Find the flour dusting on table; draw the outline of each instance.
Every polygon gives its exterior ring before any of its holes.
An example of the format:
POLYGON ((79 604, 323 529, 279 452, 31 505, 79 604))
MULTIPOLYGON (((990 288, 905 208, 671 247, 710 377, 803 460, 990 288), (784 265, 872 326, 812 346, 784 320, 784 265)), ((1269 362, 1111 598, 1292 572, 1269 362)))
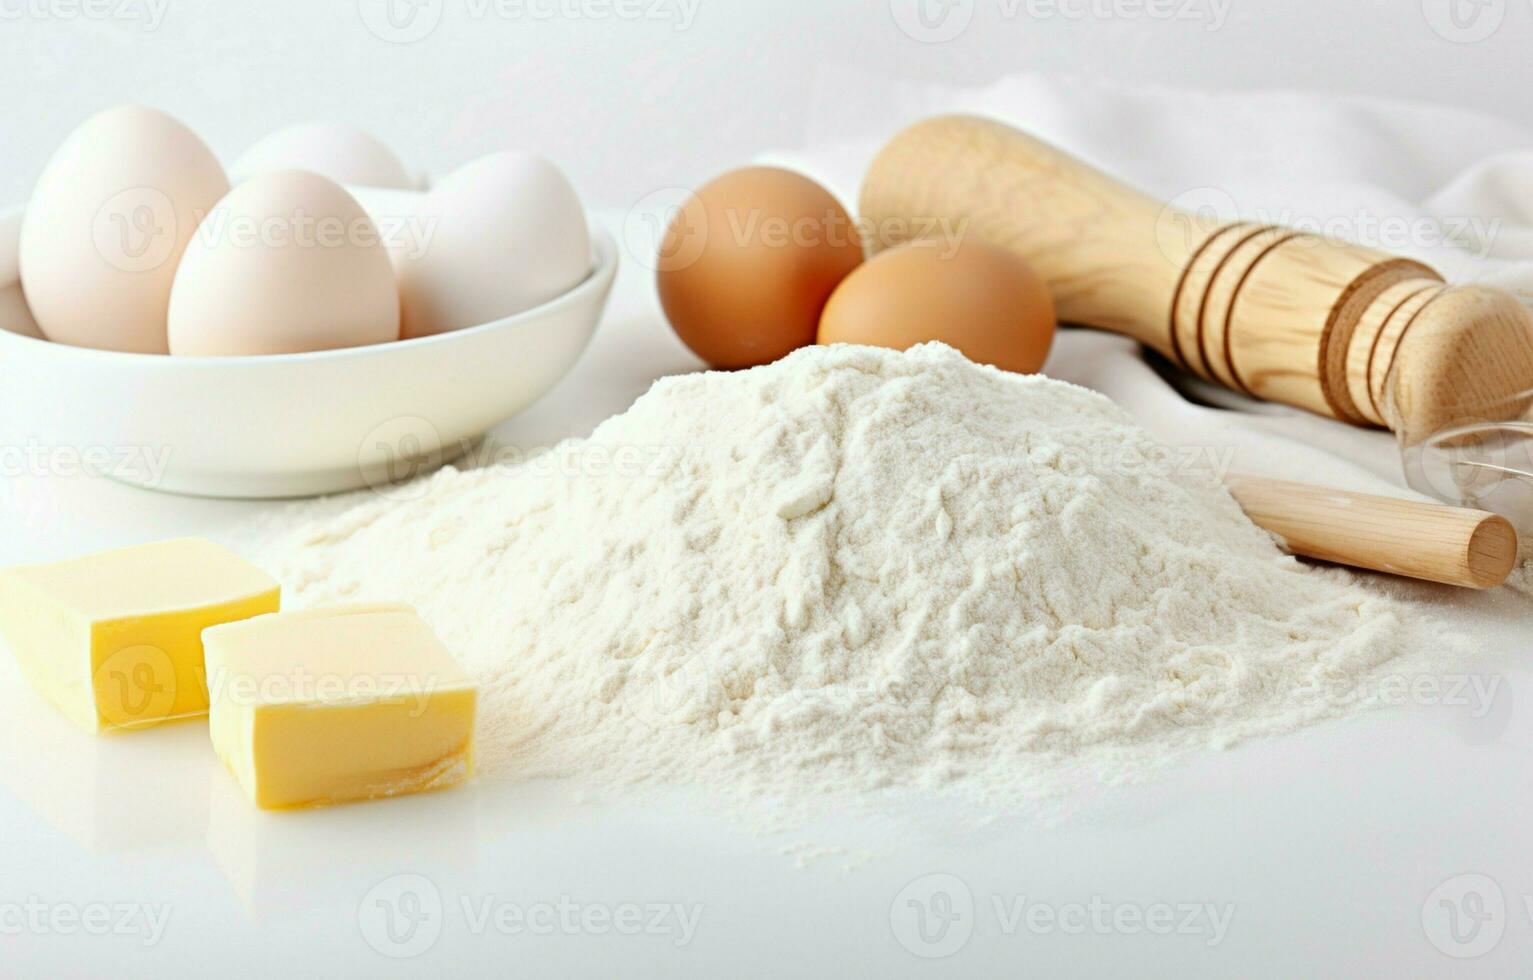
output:
POLYGON ((291 516, 266 555, 295 607, 345 599, 413 602, 482 686, 478 760, 489 778, 570 775, 623 784, 675 783, 736 796, 810 801, 889 788, 941 788, 1008 805, 1060 790, 1084 773, 1108 780, 1138 776, 1183 753, 1286 732, 1369 705, 1379 680, 1453 655, 1454 641, 1419 613, 1342 571, 1301 565, 1247 519, 1213 475, 1188 468, 1104 397, 1065 383, 975 366, 947 347, 929 344, 905 353, 854 347, 808 348, 763 369, 668 378, 592 435, 520 466, 442 471, 396 494, 363 496, 347 511, 291 516))

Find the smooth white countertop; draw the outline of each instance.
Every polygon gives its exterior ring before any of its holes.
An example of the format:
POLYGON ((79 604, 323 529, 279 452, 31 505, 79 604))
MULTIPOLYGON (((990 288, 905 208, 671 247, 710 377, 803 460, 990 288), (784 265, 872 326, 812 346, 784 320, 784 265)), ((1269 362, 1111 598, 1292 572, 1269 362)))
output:
MULTIPOLYGON (((1533 949, 1533 685, 1526 639, 1505 631, 1485 639, 1488 668, 1478 676, 1499 686, 1488 706, 1444 690, 1411 706, 1189 762, 1148 786, 1101 790, 1059 822, 1019 819, 959 833, 935 800, 926 812, 879 820, 833 814, 811 833, 766 839, 726 819, 695 813, 681 796, 654 804, 591 798, 559 783, 476 784, 443 794, 312 812, 269 814, 251 808, 213 756, 204 726, 191 723, 101 740, 79 733, 27 690, 7 657, 0 670, 0 976, 164 975, 192 971, 228 977, 464 975, 671 977, 1137 975, 1442 975, 1510 976, 1525 970, 1533 949), (801 863, 799 857, 827 840, 837 847, 801 863)), ((0 482, 0 555, 5 563, 42 560, 160 536, 223 532, 268 505, 171 497, 78 476, 28 472, 0 482)), ((646 271, 630 260, 593 348, 557 391, 496 434, 525 447, 583 433, 633 400, 657 375, 696 367, 658 318, 646 271)))

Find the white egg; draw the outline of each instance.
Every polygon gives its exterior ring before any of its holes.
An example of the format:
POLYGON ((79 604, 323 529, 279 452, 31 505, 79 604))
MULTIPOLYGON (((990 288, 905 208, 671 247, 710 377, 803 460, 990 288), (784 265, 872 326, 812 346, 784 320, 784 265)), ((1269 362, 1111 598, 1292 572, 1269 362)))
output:
POLYGON ((480 158, 449 174, 419 202, 410 230, 412 240, 394 242, 391 248, 399 278, 404 337, 420 337, 485 323, 527 310, 569 291, 589 275, 593 264, 587 218, 577 193, 561 172, 543 157, 521 152, 503 152, 480 158))
POLYGON ((45 339, 25 301, 19 279, 19 261, 18 257, 19 239, 6 236, 0 239, 0 329, 38 339, 45 339))
POLYGON ((169 301, 169 349, 173 355, 218 356, 295 353, 376 344, 399 338, 399 297, 389 257, 372 220, 344 189, 325 177, 302 171, 282 171, 253 178, 232 190, 205 219, 183 256, 169 301))
POLYGON ((371 134, 350 125, 320 122, 296 125, 272 133, 249 148, 233 165, 230 172, 237 183, 262 173, 284 170, 308 170, 344 184, 402 189, 412 189, 415 185, 392 150, 371 134))
POLYGON ((0 289, 0 329, 36 339, 46 339, 36 322, 27 305, 19 284, 13 284, 0 289))
POLYGON ((227 178, 216 158, 190 129, 161 111, 137 106, 124 106, 100 112, 75 129, 50 159, 28 203, 19 243, 20 278, 30 308, 47 339, 72 345, 145 353, 167 352, 167 307, 176 267, 199 221, 229 189, 227 178))

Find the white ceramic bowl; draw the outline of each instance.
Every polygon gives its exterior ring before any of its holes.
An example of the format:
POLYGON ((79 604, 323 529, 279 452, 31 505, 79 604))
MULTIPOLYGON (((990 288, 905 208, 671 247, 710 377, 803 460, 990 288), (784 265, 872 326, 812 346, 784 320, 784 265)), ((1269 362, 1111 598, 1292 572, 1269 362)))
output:
POLYGON ((568 373, 593 337, 619 266, 616 244, 602 228, 592 227, 595 271, 564 296, 518 315, 445 334, 367 347, 293 355, 216 358, 182 358, 105 351, 55 344, 27 335, 29 317, 22 306, 15 257, 22 211, 0 214, 0 382, 4 431, 24 443, 19 449, 51 466, 105 473, 123 481, 173 492, 206 496, 271 498, 305 496, 387 484, 461 456, 486 431, 531 405, 568 373))

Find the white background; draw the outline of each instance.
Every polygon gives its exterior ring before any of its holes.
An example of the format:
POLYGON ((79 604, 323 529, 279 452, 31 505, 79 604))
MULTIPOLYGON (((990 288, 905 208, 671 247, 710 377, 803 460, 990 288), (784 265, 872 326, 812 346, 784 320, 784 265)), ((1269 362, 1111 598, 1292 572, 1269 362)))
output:
MULTIPOLYGON (((545 785, 477 783, 448 794, 301 814, 259 814, 241 798, 195 724, 107 741, 81 735, 24 689, 8 659, 0 660, 0 976, 329 975, 708 976, 1295 975, 1516 976, 1533 948, 1533 712, 1533 684, 1522 631, 1480 638, 1486 650, 1510 653, 1500 694, 1485 713, 1434 700, 1194 761, 1150 786, 1101 792, 1058 826, 1021 818, 960 834, 944 812, 922 814, 898 832, 852 817, 780 839, 757 839, 678 800, 640 806, 545 785), (665 933, 625 937, 585 930, 543 936, 474 931, 460 903, 552 904, 564 899, 613 911, 629 903, 701 907, 701 927, 683 947, 665 933), (1099 898, 1119 907, 1211 905, 1234 914, 1227 934, 1034 931, 1002 921, 1019 901, 1060 913, 1099 898), (52 914, 133 903, 170 909, 166 935, 84 936, 53 927, 9 931, 14 911, 32 903, 52 914), (442 903, 440 928, 414 950, 380 937, 376 900, 409 890, 442 903), (937 911, 968 910, 944 943, 928 938, 910 900, 937 911), (841 845, 798 869, 795 845, 841 845), (1496 913, 1480 930, 1458 912, 1496 913)), ((1233 0, 1227 8, 1178 0, 1165 20, 1156 0, 1095 0, 1096 8, 955 0, 952 40, 928 44, 904 0, 702 0, 684 31, 680 4, 658 7, 665 20, 632 20, 595 0, 548 19, 473 13, 479 0, 447 0, 416 15, 440 20, 427 36, 403 45, 376 36, 355 0, 170 1, 150 31, 148 0, 109 3, 138 20, 76 13, 66 0, 0 0, 0 203, 20 202, 54 144, 84 116, 118 101, 148 102, 182 116, 227 160, 270 129, 313 117, 354 122, 383 136, 417 170, 440 173, 486 150, 524 145, 554 156, 613 220, 652 190, 694 182, 762 152, 868 133, 836 130, 879 115, 879 77, 974 84, 1022 69, 1214 88, 1296 88, 1413 98, 1504 113, 1533 126, 1533 2, 1467 3, 1461 28, 1418 0, 1233 0)), ((169 498, 92 480, 19 479, 0 496, 0 565, 161 535, 228 531, 254 504, 169 498)), ((596 344, 563 387, 499 433, 515 445, 579 433, 630 402, 655 375, 695 366, 659 323, 644 270, 630 262, 596 344)), ((1487 617, 1517 599, 1498 592, 1471 600, 1487 617)))
POLYGON ((321 0, 0 0, 0 89, 10 94, 0 111, 0 202, 19 203, 57 142, 80 120, 106 105, 135 100, 168 110, 193 125, 227 161, 269 130, 308 118, 360 123, 394 145, 413 168, 440 173, 480 153, 516 146, 539 149, 563 165, 593 204, 621 208, 662 187, 687 186, 762 152, 852 134, 819 131, 816 118, 848 119, 847 106, 877 106, 877 81, 846 82, 844 69, 885 77, 970 84, 1022 70, 1221 88, 1283 87, 1386 95, 1497 110, 1533 125, 1533 3, 1528 0, 321 0), (435 23, 430 34, 409 44, 383 41, 364 25, 389 3, 405 13, 418 4, 410 31, 435 23), (929 21, 966 28, 946 43, 922 43, 899 25, 917 25, 923 4, 929 21), (1450 3, 1470 27, 1453 31, 1450 3))

